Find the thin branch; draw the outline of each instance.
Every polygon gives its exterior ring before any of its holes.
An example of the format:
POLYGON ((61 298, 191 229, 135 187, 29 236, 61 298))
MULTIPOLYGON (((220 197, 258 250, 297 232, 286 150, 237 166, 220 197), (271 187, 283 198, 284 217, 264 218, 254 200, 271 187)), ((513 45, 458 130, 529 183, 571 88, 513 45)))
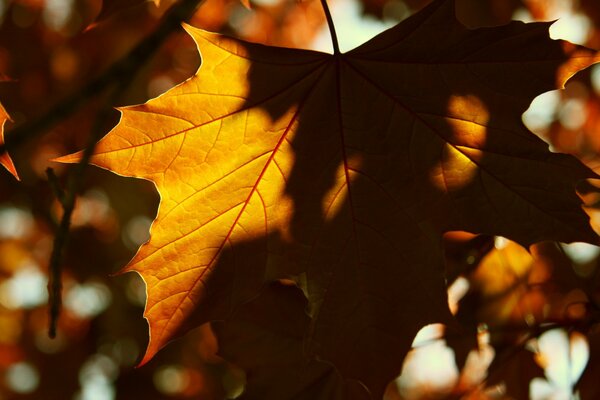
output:
MULTIPOLYGON (((105 132, 105 124, 113 110, 113 106, 129 84, 124 78, 115 89, 109 99, 100 110, 97 115, 85 148, 79 162, 75 167, 73 172, 69 177, 66 190, 61 192, 63 197, 59 199, 63 207, 63 214, 55 235, 50 261, 48 289, 49 293, 49 328, 48 335, 53 339, 56 335, 56 328, 62 305, 62 259, 63 251, 67 241, 73 212, 75 207, 76 199, 84 180, 85 171, 93 154, 96 144, 105 132)), ((53 172, 49 167, 48 176, 52 182, 53 172)))
POLYGON ((154 32, 140 43, 122 59, 118 61, 96 79, 52 109, 46 114, 30 123, 26 123, 11 131, 11 140, 4 146, 0 146, 0 153, 13 148, 46 130, 79 108, 84 101, 112 86, 116 86, 110 99, 98 113, 80 161, 69 178, 66 191, 62 192, 52 171, 48 171, 49 180, 63 207, 63 214, 54 239, 50 262, 50 270, 48 287, 49 295, 49 328, 48 333, 51 338, 56 337, 56 328, 62 305, 62 256, 67 239, 77 196, 83 183, 85 170, 94 151, 97 142, 105 132, 104 125, 115 103, 135 74, 154 53, 161 43, 184 22, 192 16, 201 0, 184 0, 172 7, 154 32))
POLYGON ((168 11, 156 29, 127 54, 113 64, 100 75, 79 90, 63 100, 39 117, 21 124, 5 133, 5 143, 0 145, 0 155, 12 150, 51 128, 77 110, 88 100, 93 98, 114 83, 126 76, 131 77, 154 53, 157 48, 168 38, 171 33, 180 28, 182 22, 187 21, 194 13, 201 0, 181 0, 168 11))
POLYGON ((334 55, 340 55, 339 44, 332 17, 326 0, 321 0, 322 7, 323 7, 330 33, 332 41, 334 51, 334 55))
POLYGON ((46 170, 46 174, 48 178, 48 182, 55 196, 64 209, 65 203, 65 193, 54 171, 50 166, 46 170))

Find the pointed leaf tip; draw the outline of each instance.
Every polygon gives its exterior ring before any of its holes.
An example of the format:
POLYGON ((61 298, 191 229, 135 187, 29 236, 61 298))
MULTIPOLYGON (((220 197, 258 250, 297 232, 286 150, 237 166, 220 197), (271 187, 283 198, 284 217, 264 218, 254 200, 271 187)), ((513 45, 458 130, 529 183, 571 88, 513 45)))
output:
POLYGON ((79 151, 77 152, 62 156, 56 158, 50 159, 50 161, 55 162, 69 164, 77 163, 81 160, 83 153, 83 151, 79 151))
MULTIPOLYGON (((8 152, 3 152, 5 153, 0 154, 0 163, 7 171, 11 173, 16 180, 21 181, 15 166, 8 152)), ((0 103, 0 144, 4 144, 4 126, 6 122, 10 120, 10 117, 2 105, 0 103)))

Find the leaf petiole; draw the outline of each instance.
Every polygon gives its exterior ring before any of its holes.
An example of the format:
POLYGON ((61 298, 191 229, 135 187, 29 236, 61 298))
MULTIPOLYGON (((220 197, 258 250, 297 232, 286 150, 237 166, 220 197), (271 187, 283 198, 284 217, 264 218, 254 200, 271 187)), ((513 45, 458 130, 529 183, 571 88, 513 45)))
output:
POLYGON ((338 41, 336 32, 332 17, 328 6, 326 0, 321 0, 322 7, 323 7, 330 33, 332 40, 333 47, 334 51, 334 55, 338 55, 342 53, 340 53, 338 41))

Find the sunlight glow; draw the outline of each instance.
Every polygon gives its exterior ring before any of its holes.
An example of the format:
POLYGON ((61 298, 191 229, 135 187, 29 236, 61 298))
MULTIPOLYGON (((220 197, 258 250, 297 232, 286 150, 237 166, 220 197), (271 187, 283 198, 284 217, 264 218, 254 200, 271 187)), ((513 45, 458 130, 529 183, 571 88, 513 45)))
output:
POLYGON ((476 177, 479 170, 477 163, 481 156, 480 152, 474 152, 464 153, 460 148, 461 143, 477 149, 484 146, 487 138, 487 130, 486 125, 489 121, 490 116, 489 111, 480 98, 474 95, 451 95, 447 101, 446 122, 452 129, 454 139, 448 142, 456 142, 458 146, 447 144, 442 148, 442 158, 439 163, 433 165, 429 173, 429 179, 433 185, 443 192, 450 192, 459 190, 470 184, 474 177, 476 177))
POLYGON ((562 125, 566 128, 574 131, 580 129, 587 120, 587 108, 586 104, 584 100, 579 98, 572 98, 567 100, 561 105, 559 115, 559 119, 562 125))
MULTIPOLYGON (((363 15, 361 6, 357 0, 339 0, 330 4, 330 8, 334 22, 341 52, 346 52, 364 43, 373 37, 394 25, 396 21, 390 20, 384 21, 380 21, 372 17, 363 15)), ((321 28, 320 32, 316 36, 314 42, 308 47, 311 49, 324 52, 332 53, 332 46, 330 33, 326 23, 321 28)))
POLYGON ((128 221, 123 230, 122 233, 123 242, 127 245, 127 247, 133 250, 137 250, 138 247, 149 239, 150 235, 150 227, 152 223, 151 219, 144 215, 140 215, 134 217, 128 221))
POLYGON ((533 18, 530 12, 525 8, 520 8, 516 9, 512 16, 512 20, 528 23, 533 21, 533 18))
POLYGON ((73 215, 72 225, 75 226, 94 225, 96 222, 107 218, 111 209, 109 199, 104 191, 96 189, 93 189, 88 191, 82 196, 77 199, 77 205, 76 210, 73 215))
POLYGON ((11 278, 6 280, 0 284, 0 304, 8 309, 25 308, 29 309, 34 308, 42 304, 46 303, 48 296, 46 287, 47 285, 47 278, 39 269, 36 265, 28 264, 21 267, 11 278))
POLYGON ((162 366, 155 371, 153 378, 155 386, 161 393, 168 395, 175 395, 184 391, 188 385, 190 378, 188 373, 182 366, 174 365, 170 365, 166 366, 162 366))
POLYGON ((82 284, 76 284, 67 290, 65 295, 64 302, 64 306, 80 318, 91 318, 99 314, 107 308, 111 301, 111 293, 107 286, 99 282, 89 282, 82 284))
POLYGON ((500 236, 496 236, 494 240, 494 246, 497 250, 501 250, 507 247, 509 243, 509 240, 505 238, 500 236))
POLYGON ((565 252, 569 257, 572 261, 578 264, 584 264, 590 262, 600 255, 600 247, 586 243, 580 242, 574 242, 576 243, 564 244, 561 245, 565 252))
MULTIPOLYGON (((486 125, 489 121, 490 117, 490 113, 485 104, 480 98, 474 95, 452 95, 448 100, 448 115, 458 115, 462 116, 462 120, 472 121, 475 123, 467 125, 468 129, 479 136, 486 133, 481 131, 480 130, 482 125, 486 125)), ((466 126, 461 125, 461 132, 466 126)), ((451 124, 454 121, 450 121, 451 124)))
POLYGON ((535 400, 549 399, 556 400, 565 400, 572 399, 574 386, 583 372, 589 358, 589 346, 584 335, 578 332, 572 332, 570 337, 564 329, 553 329, 542 334, 537 341, 537 347, 538 351, 535 358, 537 363, 544 368, 546 379, 536 378, 530 383, 530 399, 535 400))
POLYGON ((6 204, 0 206, 0 239, 17 239, 26 237, 34 230, 34 220, 32 214, 27 210, 16 208, 6 204))
POLYGON ((591 34, 592 24, 589 18, 585 14, 577 13, 567 13, 566 15, 562 15, 550 28, 550 37, 553 39, 561 39, 582 45, 586 43, 591 34))
POLYGON ((459 372, 454 359, 454 351, 446 345, 445 340, 439 339, 428 345, 416 348, 410 351, 405 360, 401 375, 396 381, 399 391, 403 397, 408 399, 415 398, 422 398, 417 396, 429 393, 434 393, 440 395, 445 392, 450 392, 459 379, 459 372))
POLYGON ((119 373, 118 367, 112 359, 104 355, 99 354, 95 354, 88 358, 81 368, 79 374, 79 378, 81 390, 76 397, 77 400, 114 400, 116 397, 116 390, 113 384, 119 373))
POLYGON ((420 329, 413 340, 412 347, 415 348, 427 345, 431 341, 439 340, 443 337, 445 330, 445 325, 437 323, 439 324, 430 324, 420 329))
POLYGON ((5 373, 5 381, 7 386, 13 391, 17 393, 25 394, 33 392, 38 387, 40 379, 37 371, 30 363, 20 362, 10 366, 5 373))
POLYGON ((488 344, 486 344, 477 349, 471 350, 468 355, 461 376, 461 382, 463 387, 474 387, 483 381, 488 376, 488 368, 491 364, 495 356, 495 351, 493 347, 488 344))
POLYGON ((452 283, 448 289, 448 301, 450 310, 454 315, 458 310, 458 305, 461 299, 465 296, 469 289, 470 285, 468 279, 462 276, 460 276, 452 283))
POLYGON ((535 98, 528 109, 523 115, 523 123, 533 132, 539 134, 543 133, 550 125, 554 120, 561 101, 560 92, 558 91, 549 91, 535 98))
POLYGON ((65 27, 71 16, 74 0, 46 0, 44 4, 43 19, 47 27, 57 31, 65 27))

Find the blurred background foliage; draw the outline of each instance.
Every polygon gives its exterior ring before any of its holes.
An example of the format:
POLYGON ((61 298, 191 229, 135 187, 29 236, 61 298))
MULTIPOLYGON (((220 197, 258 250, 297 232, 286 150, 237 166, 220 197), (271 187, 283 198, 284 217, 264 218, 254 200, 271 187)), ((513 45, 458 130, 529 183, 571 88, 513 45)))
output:
MULTIPOLYGON (((144 284, 136 274, 110 276, 124 266, 147 236, 160 199, 150 182, 124 178, 93 167, 87 171, 82 195, 78 199, 64 263, 64 305, 57 338, 47 338, 47 271, 53 236, 61 210, 44 173, 50 165, 62 181, 70 169, 47 160, 83 148, 98 111, 108 100, 102 95, 86 100, 79 111, 12 154, 23 182, 17 182, 4 170, 0 175, 0 399, 88 400, 143 399, 213 399, 234 398, 244 391, 245 372, 219 357, 217 340, 211 326, 205 325, 160 352, 147 366, 135 369, 148 340, 147 324, 142 317, 145 294, 144 284)), ((433 325, 421 330, 399 378, 390 384, 385 400, 414 399, 599 399, 600 389, 597 379, 600 362, 600 291, 599 248, 591 245, 543 243, 525 249, 503 238, 486 237, 457 232, 446 235, 450 303, 459 323, 452 327, 433 325)), ((34 119, 112 64, 154 29, 174 0, 151 1, 131 0, 0 0, 0 101, 12 118, 6 128, 34 119)), ((319 1, 257 0, 244 4, 236 0, 205 0, 190 22, 195 26, 270 45, 330 50, 330 39, 319 1)), ((538 97, 524 117, 525 125, 548 142, 553 150, 577 155, 592 168, 600 172, 600 66, 579 73, 563 91, 550 92, 538 97)), ((527 21, 560 19, 551 28, 552 36, 600 49, 600 3, 596 0, 457 0, 457 17, 469 27, 496 25, 515 19, 527 21)), ((191 39, 181 29, 170 36, 138 74, 118 101, 120 106, 144 102, 194 74, 201 60, 191 39)), ((342 49, 348 50, 415 12, 430 1, 424 0, 330 0, 342 49)), ((599 199, 588 194, 584 185, 581 190, 595 229, 600 232, 599 199)), ((105 123, 107 129, 119 120, 116 110, 105 123)))

